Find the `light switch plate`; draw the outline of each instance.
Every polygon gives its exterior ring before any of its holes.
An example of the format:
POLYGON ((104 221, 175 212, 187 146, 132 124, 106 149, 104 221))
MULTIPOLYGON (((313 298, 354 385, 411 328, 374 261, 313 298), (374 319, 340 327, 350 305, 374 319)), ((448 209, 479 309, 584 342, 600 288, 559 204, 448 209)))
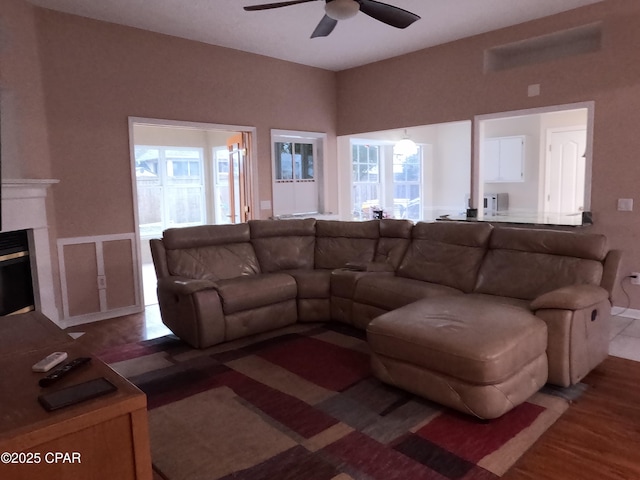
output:
POLYGON ((620 198, 619 200, 618 198, 618 203, 617 210, 620 211, 632 211, 633 209, 633 199, 627 198, 620 198))

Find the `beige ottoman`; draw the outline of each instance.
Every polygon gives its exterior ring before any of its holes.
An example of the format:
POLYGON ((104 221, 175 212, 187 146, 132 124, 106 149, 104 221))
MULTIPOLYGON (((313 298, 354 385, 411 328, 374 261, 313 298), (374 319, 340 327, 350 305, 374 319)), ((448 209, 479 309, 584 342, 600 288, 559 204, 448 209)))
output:
POLYGON ((382 381, 409 391, 433 401, 484 419, 499 417, 527 399, 545 384, 548 373, 546 352, 547 331, 545 322, 523 308, 470 297, 456 296, 420 300, 375 318, 367 327, 367 338, 372 351, 372 365, 374 374, 382 381))

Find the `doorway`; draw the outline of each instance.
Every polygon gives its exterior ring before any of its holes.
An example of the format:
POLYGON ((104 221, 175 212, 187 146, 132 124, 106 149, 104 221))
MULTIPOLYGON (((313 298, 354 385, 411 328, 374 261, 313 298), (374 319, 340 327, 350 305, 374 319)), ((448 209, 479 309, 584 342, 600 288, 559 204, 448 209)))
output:
POLYGON ((246 222, 253 211, 251 181, 251 140, 256 130, 252 127, 206 124, 149 119, 130 118, 129 125, 137 242, 140 255, 139 275, 145 306, 157 304, 155 271, 148 242, 152 238, 161 238, 163 230, 207 224, 225 224, 246 222))

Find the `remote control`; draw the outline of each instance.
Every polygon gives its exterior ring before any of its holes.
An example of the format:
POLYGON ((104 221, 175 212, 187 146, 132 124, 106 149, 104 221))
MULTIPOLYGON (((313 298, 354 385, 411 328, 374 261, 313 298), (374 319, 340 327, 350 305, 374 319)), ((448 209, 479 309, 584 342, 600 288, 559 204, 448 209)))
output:
POLYGON ((72 371, 89 362, 92 359, 89 357, 79 357, 67 363, 60 368, 55 370, 47 376, 40 379, 38 384, 42 387, 47 387, 51 385, 60 379, 67 375, 72 371))
POLYGON ((36 363, 32 367, 33 372, 46 372, 50 370, 55 366, 59 364, 64 361, 67 357, 67 352, 54 352, 49 355, 36 363))

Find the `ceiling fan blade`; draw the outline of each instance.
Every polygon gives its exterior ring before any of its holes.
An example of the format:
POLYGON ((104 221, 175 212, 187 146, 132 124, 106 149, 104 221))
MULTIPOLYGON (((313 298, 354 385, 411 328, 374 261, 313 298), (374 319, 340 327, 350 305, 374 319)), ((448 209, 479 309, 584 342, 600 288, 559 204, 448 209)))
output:
POLYGON ((407 27, 422 17, 406 10, 390 5, 373 0, 357 0, 360 4, 360 11, 373 18, 389 25, 402 29, 407 27))
POLYGON ((266 4, 243 7, 245 11, 254 11, 270 9, 278 8, 297 4, 306 3, 313 1, 319 1, 317 0, 292 0, 288 1, 266 4))
POLYGON ((324 16, 317 26, 313 33, 312 32, 311 38, 321 37, 325 37, 329 35, 334 29, 338 22, 337 20, 333 19, 327 15, 324 16))

